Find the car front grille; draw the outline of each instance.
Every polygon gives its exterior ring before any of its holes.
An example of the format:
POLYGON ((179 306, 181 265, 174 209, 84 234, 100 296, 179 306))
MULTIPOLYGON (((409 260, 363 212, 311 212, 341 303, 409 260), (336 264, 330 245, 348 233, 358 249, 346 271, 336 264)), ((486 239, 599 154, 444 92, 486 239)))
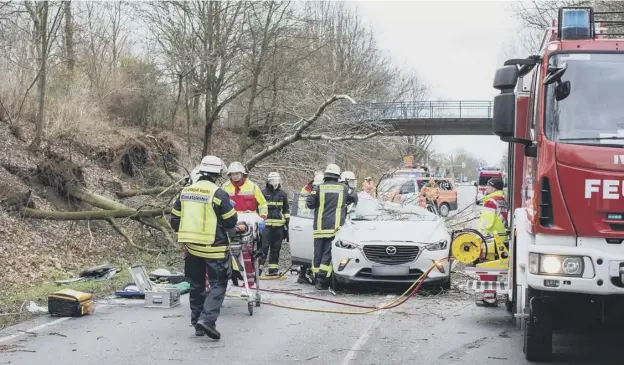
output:
POLYGON ((419 251, 419 247, 415 246, 403 246, 381 245, 367 245, 363 247, 364 254, 369 261, 376 263, 388 265, 397 265, 409 263, 413 261, 418 257, 419 251), (393 255, 388 254, 386 250, 388 246, 396 247, 396 253, 393 255))

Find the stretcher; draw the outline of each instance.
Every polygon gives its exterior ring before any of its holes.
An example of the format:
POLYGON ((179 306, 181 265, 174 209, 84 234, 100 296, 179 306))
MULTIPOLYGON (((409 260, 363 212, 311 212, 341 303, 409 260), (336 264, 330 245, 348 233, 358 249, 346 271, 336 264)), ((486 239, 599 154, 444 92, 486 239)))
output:
POLYGON ((261 303, 260 288, 259 258, 260 246, 260 232, 258 227, 258 223, 261 219, 256 213, 248 212, 238 213, 238 222, 236 228, 236 232, 230 244, 230 251, 232 259, 232 277, 243 281, 243 295, 247 300, 249 315, 253 316, 254 306, 259 307, 261 303), (255 289, 253 294, 248 281, 244 263, 243 254, 244 251, 251 251, 253 263, 255 280, 255 289))

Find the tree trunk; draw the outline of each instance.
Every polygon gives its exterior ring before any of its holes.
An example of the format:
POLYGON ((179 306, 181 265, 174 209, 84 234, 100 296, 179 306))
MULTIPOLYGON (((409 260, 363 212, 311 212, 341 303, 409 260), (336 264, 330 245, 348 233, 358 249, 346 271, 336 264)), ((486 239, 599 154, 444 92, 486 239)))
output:
POLYGON ((170 208, 163 210, 143 210, 139 211, 133 209, 115 210, 77 211, 68 212, 58 211, 46 211, 28 208, 23 208, 22 213, 25 217, 42 219, 57 220, 106 220, 110 218, 129 218, 152 217, 160 216, 165 213, 170 213, 171 209, 170 208))
POLYGON ((189 97, 189 83, 187 79, 185 90, 185 104, 186 118, 187 150, 189 158, 191 157, 192 148, 191 133, 191 126, 192 120, 191 113, 191 109, 189 97))
MULTIPOLYGON (((143 195, 155 195, 160 194, 170 188, 166 187, 154 187, 156 188, 151 188, 139 190, 132 190, 116 192, 116 195, 120 198, 125 198, 143 195)), ((175 189, 170 189, 171 193, 175 193, 175 189)))
POLYGON ((44 128, 45 118, 45 100, 46 92, 47 70, 48 42, 48 32, 47 28, 49 3, 48 1, 44 1, 37 7, 41 6, 38 12, 40 20, 38 30, 37 30, 39 41, 38 47, 40 48, 39 52, 39 102, 38 111, 36 119, 36 127, 35 136, 28 149, 34 150, 38 149, 41 143, 44 128))
POLYGON ((178 107, 181 97, 183 82, 183 75, 179 73, 178 78, 178 88, 176 100, 173 111, 172 115, 171 124, 171 128, 173 132, 175 129, 175 123, 178 107))
POLYGON ((71 1, 63 1, 64 10, 65 30, 65 43, 67 58, 67 65, 70 77, 73 77, 75 68, 76 58, 74 47, 73 32, 74 34, 73 25, 73 19, 71 9, 71 1))

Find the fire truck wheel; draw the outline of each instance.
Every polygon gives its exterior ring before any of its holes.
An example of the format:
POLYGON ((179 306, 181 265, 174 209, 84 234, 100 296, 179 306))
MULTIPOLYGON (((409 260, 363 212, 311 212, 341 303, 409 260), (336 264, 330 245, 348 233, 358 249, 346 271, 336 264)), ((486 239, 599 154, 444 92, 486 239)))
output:
POLYGON ((543 302, 536 298, 533 305, 528 319, 526 320, 524 336, 524 344, 523 348, 526 360, 537 362, 546 361, 550 359, 552 355, 552 322, 548 310, 548 306, 543 302))
POLYGON ((438 208, 439 212, 442 217, 446 217, 448 216, 450 212, 450 208, 449 204, 445 203, 442 203, 438 208))

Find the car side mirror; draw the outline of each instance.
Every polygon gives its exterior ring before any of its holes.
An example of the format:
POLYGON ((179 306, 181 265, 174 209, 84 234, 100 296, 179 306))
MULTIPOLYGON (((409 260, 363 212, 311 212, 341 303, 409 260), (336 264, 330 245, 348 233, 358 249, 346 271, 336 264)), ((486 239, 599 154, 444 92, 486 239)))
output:
POLYGON ((473 184, 476 188, 478 186, 476 182, 473 184))

